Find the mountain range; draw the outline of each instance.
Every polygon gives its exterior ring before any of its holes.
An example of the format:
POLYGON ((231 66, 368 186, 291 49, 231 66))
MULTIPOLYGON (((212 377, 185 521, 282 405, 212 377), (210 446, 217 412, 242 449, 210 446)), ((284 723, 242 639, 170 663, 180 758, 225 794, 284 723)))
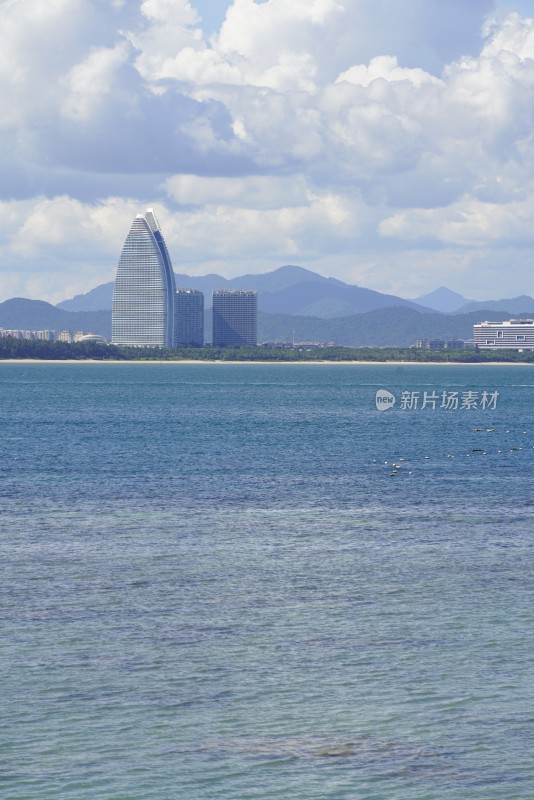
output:
MULTIPOLYGON (((246 275, 230 279, 214 274, 194 277, 182 274, 175 274, 176 287, 181 288, 195 288, 204 292, 206 307, 211 306, 211 293, 216 289, 245 289, 258 291, 258 306, 260 311, 326 318, 335 318, 391 306, 407 306, 424 312, 428 309, 412 301, 345 283, 333 278, 328 278, 298 266, 288 265, 264 274, 246 275)), ((58 308, 69 311, 90 311, 112 309, 113 282, 98 286, 89 292, 59 303, 58 308)))
MULTIPOLYGON (((512 316, 528 316, 534 314, 534 299, 526 295, 508 300, 472 301, 444 287, 411 300, 344 283, 338 279, 328 278, 298 266, 288 265, 268 273, 227 279, 219 275, 193 276, 175 274, 177 287, 200 289, 204 292, 208 308, 213 289, 226 288, 258 290, 258 341, 330 341, 345 345, 410 346, 419 338, 471 339, 473 323, 485 320, 497 320, 512 316)), ((0 328, 43 329, 96 332, 110 339, 113 283, 105 283, 86 293, 64 301, 55 306, 43 301, 16 298, 0 303, 0 328)), ((211 315, 206 313, 206 341, 211 341, 211 315)))
MULTIPOLYGON (((411 300, 349 284, 334 278, 328 278, 312 271, 295 265, 286 265, 268 273, 260 274, 249 274, 230 279, 214 274, 202 276, 192 276, 175 273, 176 286, 180 288, 197 288, 205 293, 206 308, 211 305, 211 294, 214 289, 248 289, 258 291, 258 309, 267 313, 317 317, 324 319, 341 318, 384 308, 407 307, 425 313, 436 311, 444 313, 465 313, 485 309, 507 312, 511 314, 534 313, 534 298, 523 296, 506 300, 473 301, 444 287, 411 300)), ((89 311, 112 310, 113 281, 101 285, 90 291, 59 303, 57 307, 66 311, 89 311)))

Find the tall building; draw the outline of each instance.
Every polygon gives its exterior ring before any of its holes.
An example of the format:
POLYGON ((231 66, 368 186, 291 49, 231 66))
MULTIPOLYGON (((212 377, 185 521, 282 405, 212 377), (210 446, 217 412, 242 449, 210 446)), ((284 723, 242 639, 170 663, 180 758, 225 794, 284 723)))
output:
POLYGON ((257 295, 256 291, 230 290, 214 290, 213 295, 213 342, 214 346, 243 345, 255 345, 257 341, 257 295))
POLYGON ((178 288, 175 295, 174 312, 174 341, 175 345, 195 346, 202 346, 204 343, 204 296, 202 292, 198 290, 186 288, 178 288))
POLYGON ((145 215, 138 215, 132 223, 119 260, 113 295, 112 318, 112 343, 124 346, 141 346, 172 347, 174 338, 174 306, 175 284, 171 260, 157 220, 152 209, 148 209, 145 215))

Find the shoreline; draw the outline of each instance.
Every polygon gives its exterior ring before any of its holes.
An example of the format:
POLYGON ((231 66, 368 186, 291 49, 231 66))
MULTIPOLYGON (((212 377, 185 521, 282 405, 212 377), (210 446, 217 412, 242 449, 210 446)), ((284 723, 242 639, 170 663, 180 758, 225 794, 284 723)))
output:
POLYGON ((195 364, 202 365, 263 365, 323 365, 360 366, 364 365, 375 366, 385 365, 394 366, 462 366, 468 367, 479 366, 510 366, 533 367, 534 362, 481 361, 477 362, 443 361, 390 361, 352 360, 348 361, 326 360, 276 361, 260 360, 213 360, 191 359, 161 361, 157 360, 114 360, 84 359, 0 359, 0 364, 81 364, 100 365, 104 364, 115 365, 170 365, 174 366, 195 364))

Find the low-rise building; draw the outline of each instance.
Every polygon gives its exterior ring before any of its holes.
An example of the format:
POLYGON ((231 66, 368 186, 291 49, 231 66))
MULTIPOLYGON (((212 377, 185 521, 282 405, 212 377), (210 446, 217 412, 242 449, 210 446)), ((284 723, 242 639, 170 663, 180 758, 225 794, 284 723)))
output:
POLYGON ((435 339, 429 340, 425 338, 422 338, 417 340, 415 347, 416 349, 433 350, 440 350, 445 349, 452 350, 463 349, 466 345, 465 340, 457 339, 447 340, 435 339))
POLYGON ((14 329, 5 329, 0 327, 0 338, 9 337, 17 339, 23 339, 29 341, 39 340, 50 341, 55 341, 56 335, 54 330, 36 330, 14 329))
POLYGON ((92 333, 82 334, 81 338, 76 339, 77 342, 86 343, 104 344, 108 345, 108 340, 104 337, 98 334, 92 333))
POLYGON ((475 345, 482 350, 512 349, 520 351, 527 350, 534 350, 534 319, 513 319, 499 322, 486 321, 474 324, 473 328, 475 345))

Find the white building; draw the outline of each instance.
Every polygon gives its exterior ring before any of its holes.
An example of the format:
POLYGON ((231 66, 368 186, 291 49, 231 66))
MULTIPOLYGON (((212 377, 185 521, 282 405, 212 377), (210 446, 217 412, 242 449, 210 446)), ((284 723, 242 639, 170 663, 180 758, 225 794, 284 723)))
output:
POLYGON ((173 346, 175 281, 170 257, 158 223, 152 209, 148 209, 145 215, 138 215, 132 223, 120 256, 114 288, 112 311, 112 342, 120 346, 141 346, 169 347, 173 346))
POLYGON ((520 351, 527 350, 534 350, 534 319, 512 319, 507 321, 497 322, 485 321, 474 325, 474 343, 480 350, 512 349, 520 351))

